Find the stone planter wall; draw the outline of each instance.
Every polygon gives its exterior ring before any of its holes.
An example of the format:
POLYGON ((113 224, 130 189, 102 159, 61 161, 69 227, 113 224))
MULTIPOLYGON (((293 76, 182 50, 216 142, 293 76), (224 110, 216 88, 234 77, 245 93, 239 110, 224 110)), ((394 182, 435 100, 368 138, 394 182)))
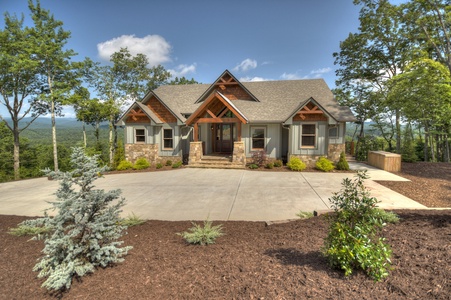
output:
POLYGON ((125 144, 125 156, 126 160, 134 164, 136 160, 142 157, 146 158, 150 164, 156 164, 159 158, 158 153, 159 144, 125 144))
POLYGON ((203 153, 202 148, 202 142, 200 141, 198 142, 190 142, 189 162, 189 164, 196 163, 201 161, 203 155, 201 154, 203 153))
POLYGON ((242 164, 244 167, 246 164, 245 145, 243 141, 236 141, 235 143, 234 141, 234 146, 233 150, 232 161, 233 163, 242 164))

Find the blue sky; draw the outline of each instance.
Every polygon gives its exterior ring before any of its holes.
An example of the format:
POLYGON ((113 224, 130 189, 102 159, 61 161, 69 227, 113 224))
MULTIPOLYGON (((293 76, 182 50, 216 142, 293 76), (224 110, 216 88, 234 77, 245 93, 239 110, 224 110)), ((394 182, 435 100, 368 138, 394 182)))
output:
MULTIPOLYGON (((68 46, 76 51, 81 59, 87 56, 97 61, 106 62, 110 54, 122 47, 127 46, 133 52, 144 52, 152 64, 160 64, 177 75, 195 79, 203 83, 211 83, 227 68, 238 78, 245 80, 279 80, 323 77, 331 88, 335 86, 334 60, 331 54, 339 50, 339 42, 347 37, 349 33, 357 30, 359 8, 353 5, 351 0, 319 0, 315 1, 299 0, 198 1, 174 0, 155 1, 79 0, 41 0, 41 6, 54 14, 55 18, 64 22, 64 28, 72 33, 68 46)), ((26 20, 30 21, 27 0, 0 0, 0 9, 2 13, 7 11, 11 14, 25 14, 26 20)))

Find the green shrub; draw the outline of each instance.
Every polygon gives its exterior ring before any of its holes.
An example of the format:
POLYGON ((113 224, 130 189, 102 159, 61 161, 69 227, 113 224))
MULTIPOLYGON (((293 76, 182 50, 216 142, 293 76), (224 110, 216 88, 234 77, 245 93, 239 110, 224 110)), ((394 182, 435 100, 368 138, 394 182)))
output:
POLYGON ((378 208, 374 208, 373 212, 374 216, 375 217, 379 219, 383 223, 398 223, 400 219, 398 215, 396 213, 392 212, 388 212, 382 209, 378 208))
POLYGON ((157 163, 156 165, 156 169, 160 169, 164 166, 160 163, 157 163))
POLYGON ((14 228, 10 228, 8 232, 10 234, 16 236, 22 236, 29 235, 36 236, 38 240, 39 239, 40 239, 44 236, 52 231, 52 228, 44 225, 40 226, 32 225, 27 225, 24 221, 16 227, 14 228))
POLYGON ((274 164, 272 163, 267 163, 265 166, 265 168, 269 169, 273 169, 274 168, 274 164))
POLYGON ((179 161, 175 163, 172 165, 172 168, 178 168, 182 166, 182 161, 179 161))
POLYGON ((248 167, 251 169, 257 169, 260 167, 256 164, 250 164, 248 167))
POLYGON ((134 169, 139 170, 145 169, 150 167, 150 163, 146 160, 148 159, 142 157, 142 158, 137 159, 137 160, 134 165, 134 169))
POLYGON ((146 221, 133 213, 127 217, 123 219, 118 223, 123 226, 130 227, 140 225, 146 222, 146 221))
POLYGON ((120 162, 116 169, 121 171, 122 170, 126 170, 133 169, 133 164, 131 162, 124 160, 120 162))
POLYGON ((317 169, 324 172, 328 172, 334 169, 335 168, 333 164, 330 160, 325 157, 320 157, 317 161, 315 165, 317 169))
POLYGON ((330 215, 330 222, 328 235, 325 239, 323 251, 331 266, 339 268, 345 271, 346 276, 350 275, 355 268, 359 268, 365 271, 369 276, 378 281, 388 276, 388 272, 391 267, 390 264, 391 250, 389 245, 384 243, 385 239, 380 236, 381 230, 385 223, 381 217, 381 213, 374 208, 378 202, 376 198, 370 196, 363 184, 364 179, 367 179, 366 171, 359 171, 353 181, 349 178, 345 178, 342 183, 343 187, 341 191, 335 194, 330 198, 335 214, 330 215))
POLYGON ((274 162, 274 167, 278 168, 283 166, 283 162, 281 160, 277 160, 275 161, 274 162))
POLYGON ((301 171, 305 169, 306 167, 306 165, 300 158, 296 157, 292 156, 287 164, 287 166, 291 169, 289 170, 297 171, 301 171))
POLYGON ((349 165, 346 159, 346 156, 344 152, 341 152, 339 160, 336 165, 336 168, 339 170, 349 170, 349 165))
POLYGON ((172 160, 167 160, 165 164, 167 166, 172 166, 172 160))
POLYGON ((203 227, 193 222, 192 223, 193 227, 189 228, 188 231, 176 234, 181 236, 190 244, 196 244, 203 245, 214 244, 216 239, 224 234, 222 231, 222 224, 217 225, 212 227, 212 221, 206 220, 203 227))

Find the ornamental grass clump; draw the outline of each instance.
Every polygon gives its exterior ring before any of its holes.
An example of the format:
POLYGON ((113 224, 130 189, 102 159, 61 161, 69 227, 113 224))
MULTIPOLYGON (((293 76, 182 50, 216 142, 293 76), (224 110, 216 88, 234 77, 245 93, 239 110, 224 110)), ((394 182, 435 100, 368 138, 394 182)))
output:
POLYGON ((71 161, 74 169, 69 172, 52 172, 45 170, 46 174, 59 181, 60 186, 55 194, 58 199, 50 203, 53 207, 46 210, 45 217, 27 221, 20 225, 47 227, 49 231, 45 237, 43 255, 33 269, 38 272, 38 278, 47 278, 41 286, 54 291, 62 291, 70 288, 73 277, 80 277, 93 272, 96 267, 104 267, 121 262, 132 246, 118 247, 124 242, 118 241, 124 233, 126 226, 121 225, 120 212, 125 203, 125 198, 119 198, 121 191, 117 190, 106 191, 95 189, 93 183, 108 167, 98 167, 98 156, 89 157, 85 155, 82 148, 74 148, 71 157, 71 161), (56 214, 53 218, 47 215, 48 210, 56 210, 56 214))
POLYGON ((294 171, 301 171, 305 169, 306 167, 306 165, 300 158, 296 157, 292 156, 287 164, 287 167, 294 171))
POLYGON ((203 227, 200 225, 192 222, 193 227, 189 228, 188 231, 176 234, 184 238, 189 244, 194 244, 205 245, 214 244, 217 238, 223 235, 222 228, 222 224, 217 225, 212 227, 212 221, 206 220, 203 227))
POLYGON ((325 240, 323 252, 332 266, 344 270, 346 276, 350 275, 354 269, 359 268, 365 271, 369 276, 378 281, 388 276, 388 272, 391 268, 391 249, 389 245, 385 243, 385 238, 381 237, 381 233, 383 226, 385 226, 386 215, 375 207, 378 202, 376 198, 372 197, 363 185, 364 179, 367 179, 366 171, 359 171, 354 180, 346 178, 342 182, 343 187, 341 191, 335 194, 330 198, 335 214, 330 215, 330 222, 328 235, 325 240))

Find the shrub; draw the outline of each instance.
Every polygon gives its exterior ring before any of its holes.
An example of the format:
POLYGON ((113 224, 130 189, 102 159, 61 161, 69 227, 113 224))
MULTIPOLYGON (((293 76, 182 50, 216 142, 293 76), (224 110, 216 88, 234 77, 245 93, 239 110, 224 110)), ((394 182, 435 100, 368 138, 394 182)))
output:
POLYGON ((182 166, 182 161, 179 161, 175 163, 172 165, 172 168, 178 168, 182 166))
POLYGON ((150 167, 150 163, 148 162, 146 158, 143 157, 138 159, 137 160, 134 165, 134 169, 139 170, 145 169, 150 167))
POLYGON ((131 162, 124 160, 120 162, 116 169, 119 170, 126 170, 133 169, 133 164, 131 162))
POLYGON ((389 245, 384 243, 385 239, 379 236, 384 223, 375 207, 378 202, 376 198, 370 196, 363 184, 363 180, 367 178, 366 171, 359 171, 353 181, 349 178, 345 178, 342 183, 343 187, 341 191, 335 194, 329 199, 335 212, 330 218, 330 223, 328 235, 325 240, 323 252, 332 266, 344 270, 346 276, 350 275, 355 268, 360 268, 376 281, 380 280, 388 276, 388 270, 391 268, 390 263, 391 250, 389 245))
POLYGON ((281 160, 278 160, 274 161, 274 167, 277 167, 278 168, 283 166, 283 162, 281 160))
POLYGON ((291 157, 289 163, 288 161, 287 166, 291 169, 289 170, 297 171, 301 171, 305 169, 306 167, 305 163, 299 158, 297 157, 291 157))
POLYGON ((336 165, 336 168, 339 170, 349 170, 349 165, 346 159, 346 156, 344 152, 341 152, 339 160, 336 165))
POLYGON ((317 169, 324 172, 328 172, 334 169, 335 168, 333 164, 330 160, 325 157, 320 157, 317 161, 315 165, 317 169))
POLYGON ((212 221, 206 220, 203 227, 202 226, 192 222, 193 227, 189 228, 188 231, 176 234, 181 236, 190 244, 198 244, 203 245, 214 244, 216 239, 224 234, 222 231, 222 224, 217 225, 212 227, 212 221))
POLYGON ((274 163, 267 163, 265 166, 265 168, 269 169, 273 169, 274 167, 274 163))
POLYGON ((304 219, 308 219, 314 216, 315 215, 311 212, 300 211, 300 212, 296 214, 299 218, 304 219))
POLYGON ((258 165, 254 164, 250 164, 248 167, 251 169, 257 169, 260 167, 258 165))
POLYGON ((146 221, 133 213, 128 216, 128 217, 121 220, 120 220, 119 224, 123 226, 130 227, 140 225, 146 222, 146 221))
POLYGON ((43 255, 32 270, 39 271, 38 278, 47 278, 41 286, 50 290, 59 291, 70 288, 73 276, 81 277, 88 273, 92 273, 98 266, 105 267, 111 264, 119 263, 132 247, 118 247, 122 242, 118 241, 126 227, 121 225, 119 216, 121 209, 125 204, 125 198, 118 199, 120 195, 120 190, 114 190, 106 192, 102 190, 95 190, 93 182, 107 169, 98 167, 97 156, 89 157, 85 155, 82 148, 74 148, 71 156, 71 160, 74 170, 69 172, 51 172, 47 169, 45 174, 62 181, 56 193, 57 200, 51 203, 52 209, 57 211, 56 216, 49 218, 46 212, 45 217, 25 222, 18 225, 42 226, 42 224, 50 228, 52 232, 45 240, 44 244, 43 255))
POLYGON ((164 166, 160 163, 157 163, 156 165, 156 169, 160 169, 164 166))
POLYGON ((172 160, 167 160, 165 164, 167 166, 172 166, 172 160))
POLYGON ((34 236, 39 240, 46 236, 52 231, 52 228, 47 225, 43 222, 41 224, 37 224, 36 220, 31 220, 31 223, 27 220, 19 224, 17 227, 9 229, 8 233, 15 236, 21 236, 30 235, 34 236))
POLYGON ((266 165, 265 164, 267 160, 267 156, 266 151, 262 150, 257 150, 259 151, 253 151, 252 154, 252 162, 260 167, 264 165, 266 165))
POLYGON ((374 208, 373 212, 374 216, 375 217, 379 219, 383 223, 398 223, 400 219, 398 215, 396 213, 392 212, 388 212, 382 209, 378 208, 374 208))

